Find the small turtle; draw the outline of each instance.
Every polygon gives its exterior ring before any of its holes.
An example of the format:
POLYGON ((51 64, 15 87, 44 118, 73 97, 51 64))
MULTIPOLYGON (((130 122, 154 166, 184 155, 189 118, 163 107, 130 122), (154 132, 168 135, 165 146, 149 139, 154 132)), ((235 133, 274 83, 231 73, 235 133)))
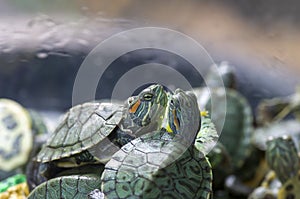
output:
MULTIPOLYGON (((300 197, 300 167, 299 162, 300 164, 299 154, 297 149, 298 149, 293 139, 289 136, 283 136, 283 137, 271 140, 268 142, 267 157, 268 163, 273 170, 275 171, 276 175, 282 184, 278 191, 278 199, 299 199, 300 197)), ((299 141, 297 139, 297 144, 299 141)))
POLYGON ((300 160, 299 162, 299 160, 297 148, 294 142, 290 136, 284 136, 273 139, 275 138, 270 138, 267 143, 266 158, 268 164, 271 169, 275 171, 276 175, 281 182, 284 183, 290 178, 295 176, 298 173, 300 160))
POLYGON ((236 91, 232 89, 213 88, 209 90, 205 88, 198 88, 193 90, 196 95, 198 100, 199 108, 202 109, 211 110, 211 98, 213 98, 217 101, 223 101, 224 98, 226 98, 226 104, 220 103, 214 103, 218 107, 214 107, 215 112, 213 114, 215 117, 211 119, 216 126, 217 131, 221 133, 220 136, 219 141, 224 145, 230 156, 235 169, 241 168, 243 164, 246 159, 250 154, 251 138, 253 131, 253 117, 250 106, 245 97, 244 97, 236 91), (219 114, 218 110, 223 110, 226 105, 226 115, 223 114, 222 111, 219 114), (224 125, 220 123, 222 117, 225 118, 224 125), (238 148, 240 150, 235 150, 238 148))
POLYGON ((299 171, 299 164, 300 162, 297 148, 293 140, 290 136, 280 136, 282 137, 272 138, 271 136, 267 142, 266 159, 269 167, 272 171, 268 173, 264 181, 260 187, 256 188, 249 198, 254 199, 263 199, 267 196, 275 198, 285 199, 294 198, 300 197, 300 193, 296 187, 299 185, 298 173, 299 171))
POLYGON ((0 99, 0 136, 0 170, 7 171, 11 171, 25 164, 29 157, 32 148, 33 142, 33 135, 31 129, 31 120, 29 115, 27 111, 19 104, 11 100, 7 99, 0 99))
MULTIPOLYGON (((37 162, 41 162, 41 165, 34 165, 34 173, 38 175, 32 181, 33 188, 45 180, 57 177, 57 174, 65 170, 65 168, 72 169, 75 167, 93 164, 97 164, 106 163, 111 157, 120 147, 133 138, 146 132, 155 130, 160 128, 165 112, 168 98, 166 92, 161 85, 152 85, 145 89, 137 96, 131 97, 126 101, 125 105, 97 102, 86 103, 73 107, 67 112, 55 131, 37 156, 37 162)), ((37 191, 44 188, 38 188, 37 191)), ((44 185, 38 186, 43 187, 44 185)))
POLYGON ((193 143, 200 127, 200 114, 195 96, 190 92, 184 92, 181 90, 176 90, 170 101, 168 116, 168 123, 172 131, 170 132, 164 130, 152 132, 135 139, 122 147, 118 152, 113 155, 111 160, 105 165, 105 169, 102 175, 102 181, 101 190, 107 198, 201 198, 205 199, 209 198, 212 191, 211 186, 212 178, 211 167, 207 158, 199 151, 195 147, 193 143))
POLYGON ((164 114, 167 102, 167 95, 162 86, 158 85, 152 85, 141 92, 138 96, 130 98, 128 107, 123 108, 122 106, 114 104, 94 102, 86 103, 73 107, 67 112, 55 131, 37 156, 37 161, 42 163, 56 161, 59 166, 68 166, 63 161, 69 162, 71 167, 86 162, 95 162, 94 156, 100 162, 105 163, 110 159, 111 155, 115 153, 123 143, 137 135, 143 134, 144 131, 153 130, 159 128, 164 114), (97 153, 92 155, 91 153, 97 153))

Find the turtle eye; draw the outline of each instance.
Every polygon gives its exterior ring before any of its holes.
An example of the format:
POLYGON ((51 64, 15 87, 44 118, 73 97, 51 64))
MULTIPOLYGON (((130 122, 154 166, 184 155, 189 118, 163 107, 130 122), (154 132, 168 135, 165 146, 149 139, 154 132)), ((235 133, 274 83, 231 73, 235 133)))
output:
POLYGON ((147 101, 151 101, 153 97, 153 94, 151 93, 145 93, 143 96, 143 100, 147 101))

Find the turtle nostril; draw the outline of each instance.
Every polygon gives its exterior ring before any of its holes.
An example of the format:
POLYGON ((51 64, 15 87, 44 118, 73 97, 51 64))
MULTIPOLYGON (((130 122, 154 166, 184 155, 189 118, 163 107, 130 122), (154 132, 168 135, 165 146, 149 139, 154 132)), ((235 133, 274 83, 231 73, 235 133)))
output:
POLYGON ((128 99, 128 103, 131 104, 133 101, 133 97, 131 97, 128 99))

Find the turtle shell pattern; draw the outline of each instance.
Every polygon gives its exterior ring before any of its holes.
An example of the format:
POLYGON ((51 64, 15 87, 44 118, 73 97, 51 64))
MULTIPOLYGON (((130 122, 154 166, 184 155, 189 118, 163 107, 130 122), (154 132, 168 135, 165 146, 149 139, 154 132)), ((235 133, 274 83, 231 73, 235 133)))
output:
POLYGON ((31 119, 27 111, 19 104, 11 100, 7 99, 0 99, 0 161, 0 171, 8 172, 13 170, 25 164, 27 161, 31 152, 33 143, 33 136, 31 128, 31 119))
POLYGON ((93 190, 100 187, 100 179, 99 175, 95 174, 86 174, 84 175, 75 175, 65 176, 54 178, 41 184, 37 188, 32 191, 28 198, 29 199, 42 199, 40 198, 49 199, 56 199, 60 198, 69 199, 78 199, 87 198, 87 194, 93 190))
MULTIPOLYGON (((121 105, 106 103, 90 102, 75 106, 66 113, 58 126, 45 145, 39 153, 37 157, 37 161, 42 162, 47 162, 64 158, 69 157, 72 155, 78 154, 96 145, 101 142, 105 142, 101 145, 105 148, 110 144, 112 144, 107 137, 116 127, 122 119, 122 107, 121 105)), ((114 151, 108 152, 113 154, 117 149, 114 151)))
POLYGON ((211 191, 212 174, 210 164, 204 155, 201 154, 193 145, 189 146, 183 144, 183 139, 178 136, 161 131, 149 133, 130 142, 123 146, 118 152, 114 154, 112 158, 106 165, 101 178, 102 180, 101 189, 107 198, 148 198, 190 198, 205 199, 209 198, 211 191))
POLYGON ((208 110, 211 114, 212 120, 215 125, 218 132, 221 132, 219 140, 226 148, 232 159, 233 164, 238 168, 242 166, 245 160, 250 154, 251 137, 253 133, 253 115, 249 104, 246 98, 233 89, 229 89, 215 88, 209 90, 205 88, 198 88, 193 90, 197 97, 200 110, 208 110), (212 113, 211 98, 212 98, 219 103, 214 103, 214 113, 212 113), (224 105, 226 108, 226 116, 222 112, 217 110, 224 110, 224 105), (224 124, 220 121, 225 117, 224 124), (224 102, 226 96, 226 104, 220 102, 224 102))

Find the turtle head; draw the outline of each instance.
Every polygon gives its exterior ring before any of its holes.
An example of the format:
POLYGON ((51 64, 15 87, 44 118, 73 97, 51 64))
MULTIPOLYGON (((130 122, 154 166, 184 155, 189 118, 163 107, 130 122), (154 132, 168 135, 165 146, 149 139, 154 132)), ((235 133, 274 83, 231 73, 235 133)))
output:
POLYGON ((200 121, 201 119, 196 97, 193 92, 188 91, 186 92, 178 88, 171 97, 169 102, 169 106, 167 114, 167 123, 168 123, 166 128, 169 133, 172 133, 181 135, 189 142, 193 142, 200 128, 200 121))
POLYGON ((148 127, 153 124, 153 128, 147 130, 154 130, 158 129, 161 125, 165 112, 167 106, 168 98, 167 93, 163 87, 159 84, 155 84, 148 87, 143 90, 136 96, 131 97, 127 100, 127 104, 125 107, 125 115, 126 113, 128 118, 132 121, 132 126, 138 128, 148 127))
POLYGON ((208 85, 215 87, 217 87, 222 86, 218 80, 219 77, 221 77, 225 87, 228 88, 235 88, 236 86, 236 77, 234 67, 227 62, 221 62, 218 66, 217 70, 214 70, 217 68, 212 67, 209 72, 207 76, 208 85))

